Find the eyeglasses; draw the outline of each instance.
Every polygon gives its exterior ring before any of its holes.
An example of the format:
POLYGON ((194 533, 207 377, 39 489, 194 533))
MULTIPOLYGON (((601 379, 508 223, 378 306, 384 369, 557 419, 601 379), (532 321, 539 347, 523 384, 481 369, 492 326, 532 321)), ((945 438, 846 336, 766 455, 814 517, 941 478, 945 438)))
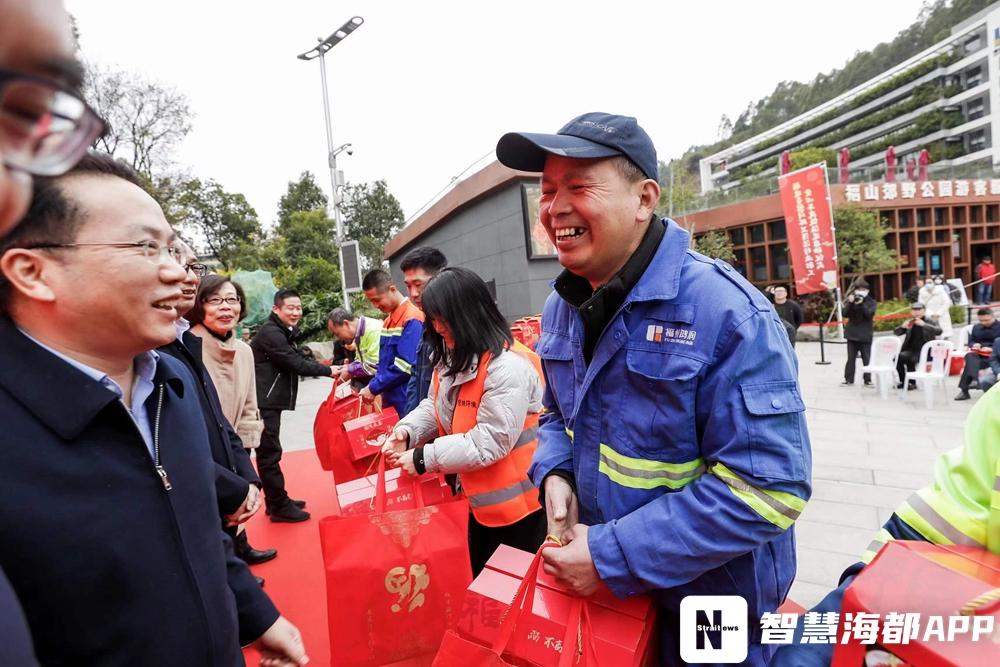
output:
POLYGON ((153 263, 158 263, 167 258, 187 268, 182 262, 182 251, 178 246, 168 244, 163 245, 153 240, 146 240, 132 243, 126 242, 89 243, 47 244, 36 244, 25 247, 25 249, 73 249, 83 247, 98 247, 131 248, 140 249, 144 258, 153 263))
POLYGON ((41 77, 0 69, 0 149, 7 167, 39 176, 55 176, 67 172, 83 155, 87 149, 106 129, 105 123, 91 107, 74 91, 41 77))
POLYGON ((200 263, 189 263, 184 266, 185 270, 192 273, 198 277, 205 277, 208 273, 209 270, 207 265, 200 263))
POLYGON ((209 305, 218 306, 224 303, 233 306, 241 303, 239 297, 232 296, 223 298, 218 296, 214 296, 204 300, 204 303, 209 305))

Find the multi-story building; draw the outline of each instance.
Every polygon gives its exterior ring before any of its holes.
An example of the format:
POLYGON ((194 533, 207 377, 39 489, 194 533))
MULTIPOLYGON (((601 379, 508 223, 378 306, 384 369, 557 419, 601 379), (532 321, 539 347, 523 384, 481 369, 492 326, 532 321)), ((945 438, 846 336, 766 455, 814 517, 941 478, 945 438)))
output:
POLYGON ((948 172, 949 176, 970 175, 978 169, 1000 164, 1000 29, 1000 3, 996 3, 951 29, 949 37, 872 79, 815 108, 784 123, 700 160, 701 189, 703 194, 726 190, 777 175, 782 152, 807 148, 848 149, 850 157, 848 168, 851 181, 876 180, 884 175, 887 148, 894 146, 898 174, 905 175, 908 160, 915 160, 924 148, 930 155, 930 174, 948 172))

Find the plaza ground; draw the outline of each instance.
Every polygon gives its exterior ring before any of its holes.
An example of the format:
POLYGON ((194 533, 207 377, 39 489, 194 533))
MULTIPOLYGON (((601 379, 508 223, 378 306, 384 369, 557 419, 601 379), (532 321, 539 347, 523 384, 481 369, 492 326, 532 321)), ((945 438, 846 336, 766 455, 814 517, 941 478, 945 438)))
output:
MULTIPOLYGON (((846 350, 844 345, 826 345, 826 357, 831 365, 816 365, 820 357, 819 343, 802 343, 796 349, 800 363, 800 381, 813 452, 813 496, 796 525, 798 560, 798 573, 790 597, 805 607, 812 606, 836 585, 841 571, 858 560, 875 533, 899 503, 931 480, 932 463, 937 455, 962 444, 964 421, 970 409, 982 394, 973 389, 971 401, 955 402, 958 377, 949 378, 944 396, 938 395, 933 410, 926 409, 922 392, 910 392, 901 400, 893 389, 888 400, 882 400, 874 389, 859 386, 841 387, 846 350)), ((282 440, 287 451, 313 447, 312 428, 315 411, 330 391, 330 379, 309 379, 300 383, 297 411, 283 414, 282 440)))

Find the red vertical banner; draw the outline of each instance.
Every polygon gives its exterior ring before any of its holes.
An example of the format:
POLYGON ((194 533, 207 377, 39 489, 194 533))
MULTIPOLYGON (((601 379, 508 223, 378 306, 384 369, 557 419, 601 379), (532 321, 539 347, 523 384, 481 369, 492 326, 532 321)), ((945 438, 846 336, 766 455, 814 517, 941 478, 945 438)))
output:
POLYGON ((818 164, 783 175, 778 179, 797 294, 803 294, 834 289, 837 285, 837 256, 825 165, 818 164))

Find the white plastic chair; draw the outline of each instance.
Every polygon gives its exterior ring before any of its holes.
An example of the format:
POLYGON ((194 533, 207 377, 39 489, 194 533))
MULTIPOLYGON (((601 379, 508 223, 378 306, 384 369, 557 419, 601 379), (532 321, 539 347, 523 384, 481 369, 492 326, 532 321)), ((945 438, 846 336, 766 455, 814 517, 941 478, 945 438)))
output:
POLYGON ((947 340, 933 340, 925 343, 921 349, 916 371, 906 371, 900 396, 904 396, 910 379, 917 381, 918 388, 922 388, 925 393, 925 404, 928 409, 933 408, 934 390, 940 384, 943 396, 946 390, 945 380, 947 376, 950 359, 953 349, 951 341, 947 340))
POLYGON ((881 397, 884 399, 888 398, 889 386, 896 383, 897 373, 896 366, 902 343, 898 337, 894 336, 879 337, 873 342, 870 364, 861 366, 861 372, 871 374, 881 397))

